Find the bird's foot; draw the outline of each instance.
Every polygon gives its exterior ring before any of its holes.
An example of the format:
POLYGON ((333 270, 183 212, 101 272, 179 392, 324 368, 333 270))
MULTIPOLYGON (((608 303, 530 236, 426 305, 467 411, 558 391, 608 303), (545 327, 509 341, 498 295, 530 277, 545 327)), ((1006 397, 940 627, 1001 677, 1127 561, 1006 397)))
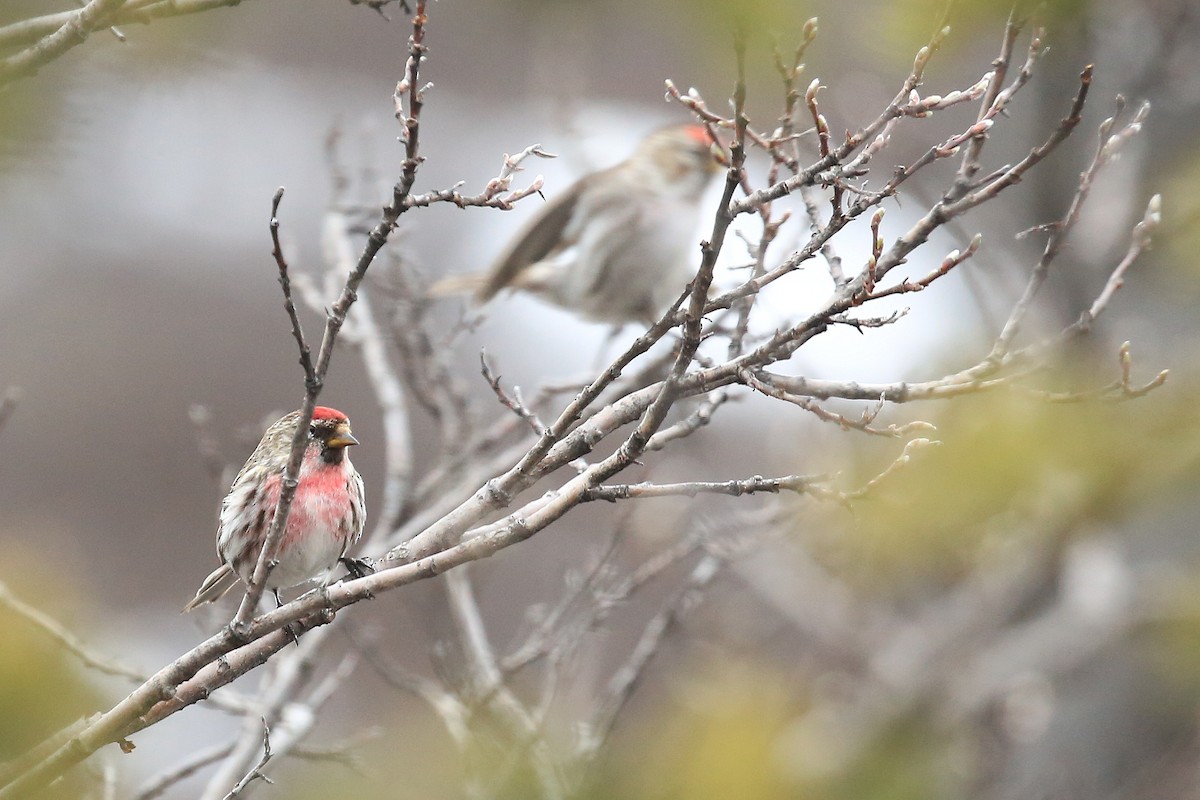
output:
POLYGON ((374 573, 376 570, 372 562, 368 559, 356 559, 348 557, 344 557, 338 560, 348 571, 348 576, 353 579, 358 579, 374 573))

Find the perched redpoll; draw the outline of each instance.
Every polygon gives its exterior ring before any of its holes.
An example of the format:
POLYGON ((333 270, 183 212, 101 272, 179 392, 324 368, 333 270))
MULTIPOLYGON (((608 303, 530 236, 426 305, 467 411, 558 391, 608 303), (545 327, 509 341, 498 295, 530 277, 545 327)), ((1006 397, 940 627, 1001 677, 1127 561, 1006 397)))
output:
POLYGON ((506 287, 528 291, 593 321, 618 324, 653 321, 680 295, 698 265, 697 214, 704 190, 724 159, 722 151, 702 125, 692 124, 662 129, 649 135, 625 162, 588 175, 546 204, 485 275, 452 276, 434 285, 431 291, 434 296, 474 290, 477 302, 486 302, 506 287))
MULTIPOLYGON (((266 585, 279 600, 278 590, 312 582, 326 583, 331 572, 361 535, 365 520, 364 486, 361 478, 349 459, 346 447, 358 444, 351 431, 349 420, 342 412, 326 407, 315 408, 287 524, 276 554, 277 564, 269 574, 266 585)), ((279 501, 281 483, 300 415, 299 410, 283 417, 271 425, 235 479, 221 506, 216 542, 218 554, 223 563, 204 582, 184 611, 218 599, 235 584, 234 575, 248 585, 279 501)))

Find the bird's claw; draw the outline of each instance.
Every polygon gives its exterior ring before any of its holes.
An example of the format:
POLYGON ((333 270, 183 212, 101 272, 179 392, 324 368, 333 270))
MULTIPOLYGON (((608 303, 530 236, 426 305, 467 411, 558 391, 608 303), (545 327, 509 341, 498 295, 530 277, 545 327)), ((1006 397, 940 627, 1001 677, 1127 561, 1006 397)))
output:
POLYGON ((369 559, 357 559, 346 557, 339 559, 339 562, 347 568, 349 577, 353 579, 358 579, 374 573, 376 569, 369 559))

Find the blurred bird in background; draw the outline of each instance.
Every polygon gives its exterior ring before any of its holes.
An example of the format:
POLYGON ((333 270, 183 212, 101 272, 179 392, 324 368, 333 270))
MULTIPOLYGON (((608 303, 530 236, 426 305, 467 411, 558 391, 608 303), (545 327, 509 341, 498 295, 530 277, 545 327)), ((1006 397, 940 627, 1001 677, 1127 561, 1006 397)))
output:
POLYGON ((485 303, 507 288, 525 290, 594 322, 622 325, 629 322, 652 323, 678 298, 697 267, 693 256, 698 250, 694 237, 701 200, 711 178, 727 161, 722 148, 702 125, 689 124, 659 129, 644 139, 630 157, 615 166, 586 175, 546 204, 486 273, 448 276, 430 287, 432 297, 472 292, 477 303, 485 303))

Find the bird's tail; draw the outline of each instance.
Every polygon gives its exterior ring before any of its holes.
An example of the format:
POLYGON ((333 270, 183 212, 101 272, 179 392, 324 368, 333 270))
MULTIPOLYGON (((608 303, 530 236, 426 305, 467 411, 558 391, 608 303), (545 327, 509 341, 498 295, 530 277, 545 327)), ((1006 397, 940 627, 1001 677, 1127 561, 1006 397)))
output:
POLYGON ((481 273, 450 275, 442 278, 431 285, 428 291, 428 297, 437 298, 466 294, 477 295, 485 286, 487 282, 487 276, 481 273))
POLYGON ((237 576, 228 564, 223 564, 207 577, 197 592, 195 597, 182 609, 181 613, 186 613, 203 604, 216 601, 231 589, 237 583, 237 576))

